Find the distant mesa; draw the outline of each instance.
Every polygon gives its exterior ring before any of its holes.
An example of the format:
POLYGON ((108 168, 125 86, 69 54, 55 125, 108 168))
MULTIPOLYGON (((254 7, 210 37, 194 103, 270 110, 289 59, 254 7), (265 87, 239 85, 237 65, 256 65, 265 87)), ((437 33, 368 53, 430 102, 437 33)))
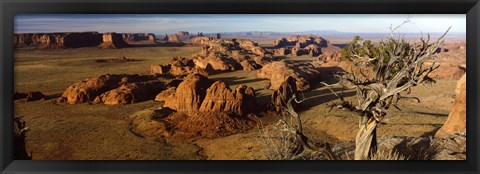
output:
POLYGON ((220 39, 220 35, 218 32, 215 37, 206 37, 200 40, 199 37, 204 37, 203 32, 198 32, 196 36, 193 35, 186 31, 180 31, 173 34, 165 34, 165 37, 161 37, 157 38, 154 33, 122 33, 108 32, 104 33, 94 32, 66 32, 44 33, 17 33, 13 35, 14 48, 21 48, 25 47, 43 49, 63 49, 70 48, 93 47, 97 46, 97 47, 105 49, 111 49, 126 48, 132 46, 147 46, 151 45, 174 46, 184 46, 186 41, 188 43, 193 40, 194 44, 201 43, 199 44, 204 44, 203 40, 220 39))
POLYGON ((191 40, 192 44, 199 45, 204 45, 210 42, 211 41, 215 40, 216 39, 212 37, 200 36, 196 36, 198 37, 193 37, 191 40))
POLYGON ((174 34, 176 35, 182 39, 186 39, 191 37, 190 33, 187 31, 180 31, 174 34))
POLYGON ((57 49, 70 48, 91 47, 98 46, 101 48, 124 48, 130 46, 123 40, 122 35, 115 33, 106 33, 102 34, 97 32, 67 32, 65 33, 28 33, 14 34, 13 42, 16 48, 25 47, 32 47, 42 49, 57 49))
POLYGON ((123 40, 127 42, 132 41, 145 41, 147 43, 156 43, 155 34, 151 33, 120 33, 122 36, 123 40))
MULTIPOLYGON (((186 31, 180 31, 174 34, 166 35, 164 39, 167 42, 163 43, 166 45, 179 46, 184 45, 184 42, 182 41, 188 40, 194 37, 188 32, 186 31)), ((202 34, 203 36, 203 33, 202 34)))
POLYGON ((109 49, 113 49, 124 48, 131 46, 130 45, 124 41, 121 34, 113 33, 104 33, 102 37, 103 38, 103 42, 99 45, 99 48, 109 49))
POLYGON ((168 35, 167 38, 167 43, 172 44, 183 44, 183 43, 180 38, 180 36, 176 34, 171 34, 173 35, 168 35))
POLYGON ((13 41, 15 47, 37 47, 41 49, 48 49, 69 48, 90 47, 99 45, 102 41, 102 35, 97 32, 79 32, 73 33, 30 33, 14 34, 13 41))

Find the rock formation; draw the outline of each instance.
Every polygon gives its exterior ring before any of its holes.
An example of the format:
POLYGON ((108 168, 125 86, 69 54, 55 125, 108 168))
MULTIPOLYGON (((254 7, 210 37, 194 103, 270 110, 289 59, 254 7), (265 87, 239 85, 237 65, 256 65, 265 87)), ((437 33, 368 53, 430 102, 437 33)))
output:
POLYGON ((168 38, 167 43, 176 44, 183 44, 183 43, 180 39, 178 35, 174 34, 170 35, 168 35, 168 38))
POLYGON ((213 68, 212 70, 210 66, 207 66, 202 68, 195 66, 194 61, 195 60, 185 58, 183 57, 177 56, 173 58, 171 63, 164 65, 151 65, 150 68, 150 73, 153 74, 169 74, 175 76, 181 76, 190 74, 195 73, 201 74, 207 76, 212 73, 214 73, 213 68))
POLYGON ((196 37, 192 38, 192 44, 200 45, 204 45, 208 43, 213 40, 215 39, 211 37, 201 36, 196 37))
POLYGON ((321 54, 321 50, 319 46, 314 44, 311 44, 303 48, 305 52, 308 52, 308 55, 311 57, 319 56, 321 54))
POLYGON ((283 82, 286 81, 287 77, 289 76, 293 77, 296 81, 296 86, 299 91, 305 91, 310 89, 310 84, 314 83, 319 82, 322 72, 320 63, 316 61, 310 62, 302 62, 296 63, 288 61, 283 60, 274 62, 264 65, 262 69, 257 72, 257 77, 262 78, 271 79, 271 85, 269 89, 278 90, 283 82))
POLYGON ((127 42, 136 41, 145 41, 147 43, 155 43, 155 34, 151 33, 118 33, 122 35, 123 40, 127 42))
MULTIPOLYGON (((297 92, 296 82, 293 77, 290 76, 286 78, 286 79, 280 86, 278 90, 276 90, 272 93, 271 100, 276 112, 280 112, 282 108, 285 108, 287 103, 289 99, 293 97, 294 93, 296 96, 297 92)), ((292 106, 296 107, 296 105, 295 101, 294 103, 293 101, 292 106)))
POLYGON ((149 34, 148 34, 147 38, 148 36, 147 43, 156 43, 155 35, 151 33, 149 34))
POLYGON ((129 47, 129 43, 128 45, 123 39, 121 35, 116 33, 104 33, 102 37, 104 42, 99 45, 100 48, 109 49, 115 49, 129 47))
POLYGON ((221 81, 216 81, 213 85, 208 88, 206 95, 199 110, 201 112, 232 112, 238 115, 242 115, 256 112, 257 104, 256 105, 255 93, 253 89, 244 85, 240 85, 232 91, 227 84, 221 81))
POLYGON ((182 83, 180 83, 174 95, 175 100, 169 100, 165 101, 164 107, 170 108, 179 112, 198 112, 202 102, 205 97, 208 88, 212 83, 207 77, 197 74, 191 74, 186 77, 182 83))
POLYGON ((273 44, 274 44, 275 49, 271 50, 273 51, 275 55, 284 55, 287 53, 286 52, 282 50, 278 50, 278 49, 283 48, 292 54, 292 56, 299 56, 307 54, 312 57, 316 57, 322 53, 321 48, 326 47, 330 45, 328 41, 322 37, 314 36, 299 35, 295 35, 287 38, 281 38, 274 40, 273 44))
POLYGON ((102 76, 89 78, 83 81, 74 84, 68 87, 59 99, 58 102, 65 102, 68 104, 75 104, 87 102, 92 101, 99 95, 105 92, 118 87, 122 77, 121 76, 101 75, 102 76))
POLYGON ((69 48, 90 47, 99 45, 102 41, 102 35, 96 32, 70 32, 68 33, 28 33, 14 34, 14 47, 37 47, 43 49, 48 49, 69 48))
POLYGON ((272 51, 275 57, 276 56, 284 56, 290 53, 283 47, 277 49, 273 49, 273 51, 272 51))
POLYGON ((318 60, 323 62, 326 63, 334 61, 335 62, 341 62, 340 51, 341 53, 341 48, 331 45, 327 46, 329 47, 321 48, 321 54, 322 55, 318 56, 318 60))
POLYGON ((149 73, 152 74, 164 74, 168 73, 170 69, 170 65, 150 65, 150 69, 149 73))
POLYGON ((195 43, 203 44, 202 50, 199 54, 195 54, 187 58, 175 57, 171 63, 162 65, 150 65, 150 73, 155 74, 170 74, 175 76, 191 74, 192 73, 199 73, 203 75, 208 75, 227 71, 244 70, 248 71, 261 68, 263 64, 270 62, 272 58, 265 50, 252 41, 245 39, 224 39, 220 40, 204 37, 196 37, 192 39, 195 43))
POLYGON ((193 63, 198 67, 202 69, 206 69, 210 68, 214 70, 221 71, 232 71, 241 69, 241 66, 237 61, 226 56, 223 56, 219 54, 211 54, 205 57, 203 56, 195 56, 193 59, 193 63))
POLYGON ((189 37, 190 35, 191 34, 187 31, 180 31, 174 34, 180 37, 180 38, 185 37, 189 37))
POLYGON ((57 101, 59 103, 73 104, 86 103, 84 102, 102 103, 110 105, 119 104, 127 104, 142 101, 149 99, 153 99, 158 92, 164 88, 165 84, 160 80, 153 76, 145 75, 147 76, 133 75, 110 75, 109 74, 88 78, 83 81, 74 84, 68 87, 57 101))
POLYGON ((169 88, 165 90, 164 90, 158 94, 156 95, 155 100, 156 101, 161 102, 165 102, 169 100, 173 100, 176 98, 174 98, 176 90, 176 87, 171 87, 169 88))
POLYGON ((446 121, 442 127, 436 132, 435 137, 439 137, 446 134, 450 134, 462 131, 465 131, 466 127, 466 74, 457 82, 457 86, 455 91, 456 93, 456 97, 453 108, 452 108, 448 117, 446 121))
POLYGON ((229 88, 229 86, 223 82, 217 81, 214 83, 204 76, 197 74, 190 74, 179 85, 176 89, 172 88, 167 91, 162 92, 157 95, 158 101, 165 101, 164 107, 170 108, 178 112, 182 112, 191 115, 195 113, 218 113, 216 112, 232 113, 236 115, 244 115, 257 112, 257 108, 254 90, 244 85, 239 86, 233 90, 229 88), (174 94, 172 90, 176 90, 174 94))
POLYGON ((130 83, 126 84, 123 84, 119 87, 112 90, 106 92, 100 95, 95 98, 94 103, 102 103, 106 105, 130 104, 132 103, 144 101, 151 99, 155 95, 162 89, 162 85, 159 83, 130 83))
POLYGON ((101 34, 94 32, 90 33, 69 33, 65 35, 63 40, 62 42, 64 43, 65 47, 70 48, 90 47, 99 45, 102 41, 102 37, 101 34))

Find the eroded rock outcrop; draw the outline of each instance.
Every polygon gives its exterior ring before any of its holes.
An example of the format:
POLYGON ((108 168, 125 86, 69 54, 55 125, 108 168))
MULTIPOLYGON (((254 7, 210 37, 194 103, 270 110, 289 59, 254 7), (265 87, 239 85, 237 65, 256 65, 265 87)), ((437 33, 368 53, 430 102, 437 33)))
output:
POLYGON ((456 96, 454 104, 446 121, 442 127, 436 132, 435 137, 439 137, 446 134, 452 134, 457 132, 464 131, 466 128, 466 74, 457 82, 457 86, 455 92, 456 92, 456 96))
POLYGON ((132 131, 143 136, 162 136, 167 137, 172 135, 183 136, 189 138, 196 137, 215 138, 229 135, 253 128, 257 124, 256 116, 251 114, 256 112, 256 104, 255 93, 253 89, 242 85, 232 90, 223 82, 219 81, 213 82, 206 77, 199 74, 190 74, 176 87, 171 87, 159 93, 156 97, 155 101, 165 102, 161 109, 149 110, 131 116, 131 123, 132 131))
POLYGON ((152 33, 118 33, 122 35, 122 38, 126 41, 148 41, 146 42, 154 41, 155 39, 155 35, 152 33))
POLYGON ((270 63, 266 65, 261 69, 257 72, 257 77, 262 78, 271 79, 271 85, 269 89, 278 90, 282 83, 290 76, 294 78, 296 82, 296 84, 298 91, 305 91, 310 89, 310 84, 314 83, 319 82, 322 72, 320 63, 316 61, 308 62, 299 62, 297 63, 283 60, 281 61, 277 61, 270 63))
POLYGON ((192 38, 192 41, 191 39, 192 44, 200 45, 204 45, 210 42, 211 41, 215 40, 214 39, 213 37, 199 36, 192 38))
POLYGON ((221 54, 209 54, 208 56, 204 56, 198 55, 193 57, 193 63, 194 63, 196 67, 198 67, 202 69, 210 69, 218 71, 232 71, 241 69, 241 65, 235 60, 229 57, 220 55, 221 54))
POLYGON ((124 41, 121 34, 113 33, 104 33, 102 37, 104 42, 99 45, 100 48, 109 49, 115 49, 129 47, 130 45, 124 41))
POLYGON ((318 56, 318 60, 324 62, 324 63, 335 62, 342 62, 340 53, 342 49, 336 46, 330 45, 328 47, 322 48, 321 47, 321 52, 322 52, 320 56, 318 56))
POLYGON ((94 103, 102 103, 106 105, 131 104, 132 103, 144 101, 151 99, 162 89, 163 85, 159 82, 155 83, 151 82, 132 83, 124 84, 119 87, 112 90, 106 92, 95 98, 94 103))
POLYGON ((57 101, 60 102, 65 102, 68 104, 75 104, 87 102, 92 101, 99 95, 105 92, 118 87, 121 80, 123 76, 109 75, 100 75, 102 76, 89 78, 82 81, 74 84, 68 87, 57 101))
POLYGON ((205 97, 199 110, 201 112, 232 112, 238 115, 242 115, 256 112, 257 104, 256 105, 255 93, 253 89, 244 85, 239 86, 233 90, 230 89, 228 85, 221 81, 217 81, 208 88, 205 97))
POLYGON ((169 100, 174 100, 175 93, 176 91, 176 87, 171 87, 169 88, 165 90, 164 90, 158 94, 156 95, 155 100, 156 101, 161 102, 165 102, 169 100))
POLYGON ((202 75, 196 74, 190 74, 185 78, 183 82, 179 84, 174 95, 175 100, 169 100, 165 101, 164 107, 167 107, 175 110, 179 112, 198 112, 203 100, 205 97, 208 87, 210 87, 212 83, 208 78, 202 75))
POLYGON ((218 40, 210 38, 206 39, 206 37, 196 37, 192 39, 198 38, 198 42, 203 44, 202 51, 187 58, 183 57, 174 57, 171 63, 162 65, 150 65, 150 74, 170 74, 175 76, 196 73, 204 75, 208 75, 227 71, 244 70, 248 71, 258 69, 263 65, 271 61, 272 57, 262 48, 258 46, 255 42, 245 39, 226 39, 218 40))
POLYGON ((102 41, 102 35, 97 32, 69 32, 65 33, 24 33, 14 34, 14 47, 37 47, 43 49, 50 49, 71 48, 90 47, 99 45, 102 41))
POLYGON ((312 57, 319 56, 321 53, 321 49, 318 45, 312 44, 311 44, 307 46, 302 49, 306 52, 308 52, 308 55, 312 57))
POLYGON ((183 44, 183 43, 180 39, 178 35, 174 34, 170 35, 168 35, 167 43, 168 41, 168 43, 179 44, 183 44))
MULTIPOLYGON (((280 86, 278 90, 276 90, 272 93, 271 100, 273 105, 276 112, 280 112, 283 108, 286 108, 286 104, 290 98, 291 99, 295 94, 296 96, 297 92, 296 82, 294 78, 289 76, 280 86)), ((297 106, 296 102, 292 102, 292 106, 297 106)))
POLYGON ((148 43, 156 43, 156 39, 154 34, 152 33, 150 33, 146 36, 148 37, 147 42, 148 43))
MULTIPOLYGON (((214 73, 214 71, 211 66, 211 65, 208 64, 204 67, 200 67, 196 66, 193 59, 177 56, 173 58, 171 63, 163 65, 151 65, 150 68, 150 74, 169 74, 175 76, 182 76, 190 74, 195 73, 201 74, 207 76, 210 74, 214 73)), ((213 62, 216 64, 222 63, 220 62, 213 62)))
POLYGON ((275 39, 273 43, 275 48, 276 49, 272 49, 272 52, 276 55, 285 55, 287 51, 293 55, 291 56, 299 56, 307 54, 312 57, 319 56, 322 52, 321 48, 326 47, 328 47, 330 44, 327 40, 318 36, 296 35, 291 37, 275 39), (284 48, 286 50, 279 50, 280 48, 284 48))
POLYGON ((232 90, 228 85, 221 81, 213 82, 206 77, 199 74, 191 74, 186 77, 184 81, 180 83, 176 89, 172 88, 157 95, 158 101, 165 101, 164 107, 170 108, 179 112, 183 112, 188 114, 197 113, 208 113, 219 112, 232 113, 236 115, 244 115, 257 112, 256 107, 255 90, 244 85, 241 85, 232 90), (172 90, 176 90, 174 94, 172 90))
POLYGON ((74 84, 68 87, 57 101, 59 103, 73 104, 86 103, 84 102, 102 103, 110 105, 119 104, 127 104, 142 101, 149 99, 153 99, 160 90, 164 89, 164 85, 162 81, 153 76, 129 75, 121 74, 123 75, 110 75, 109 74, 88 78, 80 82, 74 84))

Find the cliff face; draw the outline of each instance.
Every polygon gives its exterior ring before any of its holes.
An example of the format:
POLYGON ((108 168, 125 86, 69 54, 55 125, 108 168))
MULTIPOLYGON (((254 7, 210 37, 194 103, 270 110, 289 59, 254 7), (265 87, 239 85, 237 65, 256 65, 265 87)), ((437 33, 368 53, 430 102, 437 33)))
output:
POLYGON ((104 33, 102 37, 104 42, 99 45, 100 48, 108 49, 112 49, 129 47, 129 43, 128 45, 123 39, 121 34, 113 33, 104 33))
POLYGON ((102 34, 95 32, 69 32, 65 33, 28 33, 14 34, 13 41, 15 47, 36 47, 44 49, 51 48, 72 48, 87 47, 96 46, 102 43, 102 34))
POLYGON ((447 134, 453 134, 458 132, 465 131, 466 127, 466 74, 464 74, 462 78, 457 82, 457 86, 455 91, 456 93, 456 98, 454 104, 446 121, 442 127, 436 132, 435 137, 440 137, 447 134))

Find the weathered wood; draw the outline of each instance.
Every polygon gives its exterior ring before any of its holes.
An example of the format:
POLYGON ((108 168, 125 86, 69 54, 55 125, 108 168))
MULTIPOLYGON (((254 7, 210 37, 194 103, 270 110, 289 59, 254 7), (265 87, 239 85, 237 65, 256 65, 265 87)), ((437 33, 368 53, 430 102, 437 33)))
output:
MULTIPOLYGON (((427 75, 440 66, 434 63, 427 67, 422 66, 426 60, 431 59, 436 50, 444 42, 443 38, 448 32, 450 28, 439 38, 431 44, 429 35, 426 40, 421 37, 421 43, 417 44, 411 44, 404 40, 403 37, 395 38, 393 32, 400 27, 392 28, 391 35, 374 47, 376 51, 375 55, 370 49, 362 46, 363 42, 361 42, 348 54, 352 55, 349 58, 352 64, 349 71, 337 75, 340 81, 338 85, 348 89, 356 89, 357 103, 355 106, 348 103, 340 96, 331 89, 332 93, 339 97, 342 102, 337 108, 351 107, 350 110, 359 113, 360 117, 359 126, 359 131, 356 138, 355 160, 368 160, 376 151, 376 128, 379 122, 385 117, 387 109, 392 105, 398 109, 400 109, 396 104, 401 99, 415 99, 421 101, 415 97, 406 97, 401 95, 401 92, 410 91, 410 88, 423 83, 435 82, 427 75), (364 54, 358 54, 361 50, 364 54)), ((332 85, 324 84, 327 88, 332 85)))

